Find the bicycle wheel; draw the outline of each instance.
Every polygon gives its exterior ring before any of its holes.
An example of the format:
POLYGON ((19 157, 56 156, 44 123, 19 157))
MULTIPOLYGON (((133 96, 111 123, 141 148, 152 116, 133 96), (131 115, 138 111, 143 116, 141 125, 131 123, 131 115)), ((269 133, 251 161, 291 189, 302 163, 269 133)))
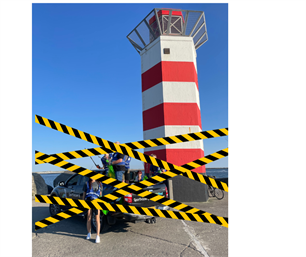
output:
POLYGON ((214 197, 215 195, 215 191, 213 187, 209 186, 208 187, 208 196, 210 197, 214 197))
POLYGON ((223 199, 224 195, 224 192, 223 191, 219 189, 215 189, 214 191, 215 197, 219 200, 223 199))

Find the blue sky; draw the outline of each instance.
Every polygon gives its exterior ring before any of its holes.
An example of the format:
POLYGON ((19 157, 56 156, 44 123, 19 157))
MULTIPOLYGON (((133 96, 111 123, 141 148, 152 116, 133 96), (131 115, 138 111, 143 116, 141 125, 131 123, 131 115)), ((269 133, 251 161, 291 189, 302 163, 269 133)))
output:
MULTIPOLYGON (((37 150, 49 154, 95 147, 95 145, 34 123, 34 115, 37 114, 111 141, 129 142, 143 140, 142 122, 141 69, 140 56, 129 42, 126 37, 135 26, 154 8, 172 8, 204 11, 206 20, 209 40, 197 50, 197 62, 202 124, 202 129, 207 130, 228 127, 228 4, 159 4, 33 4, 32 15, 32 104, 33 116, 32 130, 33 152, 37 150)), ((204 148, 206 155, 228 147, 228 137, 204 140, 204 148)), ((34 165, 34 154, 33 157, 33 171, 61 170, 49 164, 34 165)), ((89 157, 70 161, 76 164, 88 168, 93 168, 93 164, 89 157)), ((207 165, 206 167, 228 167, 228 157, 207 165)), ((132 159, 131 168, 142 168, 144 163, 132 159)), ((93 157, 95 161, 99 163, 99 157, 93 157)))

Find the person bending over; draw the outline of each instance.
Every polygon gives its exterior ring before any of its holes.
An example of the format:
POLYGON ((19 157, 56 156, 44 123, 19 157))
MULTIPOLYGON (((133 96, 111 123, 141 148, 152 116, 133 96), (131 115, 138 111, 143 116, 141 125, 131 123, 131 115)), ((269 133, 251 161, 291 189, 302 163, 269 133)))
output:
MULTIPOLYGON (((113 166, 115 173, 116 179, 122 182, 123 182, 124 178, 125 168, 124 154, 123 154, 116 152, 113 156, 111 163, 113 166)), ((117 140, 116 144, 120 144, 117 140)))
MULTIPOLYGON (((162 169, 158 167, 151 164, 150 166, 149 177, 150 178, 159 174, 160 173, 166 172, 165 171, 165 169, 162 169)), ((151 154, 152 157, 156 158, 158 157, 154 154, 151 154)))

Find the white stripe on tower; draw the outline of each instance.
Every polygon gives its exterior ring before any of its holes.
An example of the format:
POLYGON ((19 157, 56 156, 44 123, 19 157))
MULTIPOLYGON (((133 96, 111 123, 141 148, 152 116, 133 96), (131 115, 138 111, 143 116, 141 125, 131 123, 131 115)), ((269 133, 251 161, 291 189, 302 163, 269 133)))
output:
MULTIPOLYGON (((142 84, 143 116, 143 121, 144 139, 151 139, 168 136, 197 132, 202 131, 201 121, 200 106, 197 75, 196 54, 192 37, 170 36, 159 36, 154 42, 141 52, 142 84), (170 48, 170 54, 164 54, 164 48, 170 48)), ((195 160, 204 156, 203 140, 157 147, 145 149, 145 154, 155 153, 159 159, 165 160, 177 165, 182 165, 191 161, 195 160)), ((201 173, 205 173, 205 166, 193 170, 201 173)), ((146 173, 149 167, 145 165, 146 173)))
POLYGON ((200 109, 199 92, 195 83, 193 82, 169 82, 165 81, 159 83, 143 92, 142 94, 142 98, 143 112, 163 102, 180 103, 197 103, 199 109, 200 109))

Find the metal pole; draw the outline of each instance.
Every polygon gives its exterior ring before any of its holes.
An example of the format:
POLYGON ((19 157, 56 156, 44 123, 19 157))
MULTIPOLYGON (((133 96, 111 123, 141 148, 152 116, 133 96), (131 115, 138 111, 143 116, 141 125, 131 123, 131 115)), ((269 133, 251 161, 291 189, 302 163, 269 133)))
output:
POLYGON ((208 39, 208 38, 200 44, 196 46, 195 47, 196 50, 205 43, 208 39))
POLYGON ((154 33, 154 32, 151 27, 145 19, 144 21, 145 23, 149 29, 152 36, 153 36, 153 37, 155 41, 156 37, 154 33))
POLYGON ((170 10, 168 18, 167 31, 167 35, 169 35, 170 26, 171 22, 172 14, 172 10, 170 10))
POLYGON ((204 21, 202 24, 197 30, 193 36, 193 39, 195 37, 200 30, 205 24, 204 21))
POLYGON ((195 44, 196 46, 200 41, 206 34, 206 31, 197 41, 195 44))
POLYGON ((126 36, 128 37, 133 31, 133 30, 137 28, 142 22, 144 20, 153 12, 151 11, 138 25, 126 36))
POLYGON ((187 24, 189 13, 189 11, 185 11, 187 12, 186 15, 186 16, 183 29, 183 33, 181 34, 185 35, 187 24))
POLYGON ((134 46, 135 47, 136 47, 141 51, 144 49, 142 48, 136 43, 131 39, 129 37, 128 39, 134 46))
POLYGON ((190 37, 191 35, 199 22, 201 17, 203 14, 203 12, 199 17, 197 21, 189 35, 190 37))
POLYGON ((168 179, 169 193, 169 198, 173 200, 174 199, 173 188, 173 183, 172 179, 168 179))
POLYGON ((136 34, 137 34, 144 46, 145 48, 146 44, 143 40, 139 33, 138 32, 136 28, 135 30, 136 34))
POLYGON ((158 15, 157 14, 156 8, 154 8, 155 15, 156 19, 157 24, 158 22, 158 26, 160 34, 161 36, 162 34, 162 32, 160 24, 158 15))

